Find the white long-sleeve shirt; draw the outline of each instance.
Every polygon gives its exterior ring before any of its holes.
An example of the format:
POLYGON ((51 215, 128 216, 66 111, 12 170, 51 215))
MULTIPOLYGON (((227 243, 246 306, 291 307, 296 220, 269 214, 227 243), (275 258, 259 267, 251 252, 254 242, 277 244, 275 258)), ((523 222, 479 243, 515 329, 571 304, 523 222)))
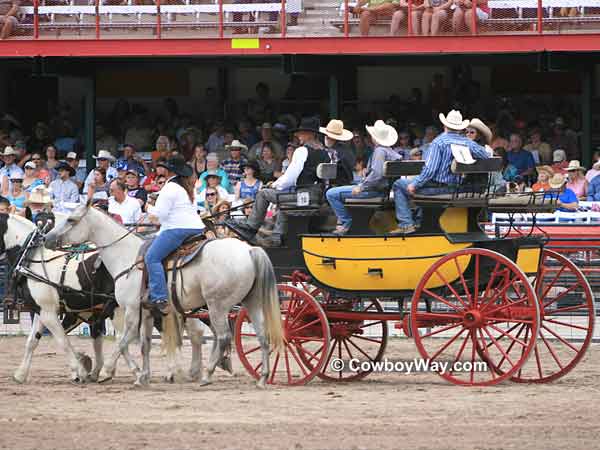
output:
POLYGON ((175 182, 172 182, 170 178, 160 192, 155 205, 148 205, 148 212, 158 218, 161 225, 160 231, 171 229, 201 229, 205 227, 196 210, 196 205, 191 202, 185 189, 175 182))
POLYGON ((302 145, 294 151, 291 161, 284 174, 272 184, 272 188, 279 190, 285 190, 296 186, 296 182, 304 167, 304 165, 308 157, 308 149, 302 145))

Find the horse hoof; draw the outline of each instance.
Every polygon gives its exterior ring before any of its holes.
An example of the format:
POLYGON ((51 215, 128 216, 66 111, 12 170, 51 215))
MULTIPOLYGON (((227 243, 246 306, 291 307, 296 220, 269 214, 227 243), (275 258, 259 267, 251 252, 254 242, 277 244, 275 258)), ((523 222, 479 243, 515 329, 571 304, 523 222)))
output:
POLYGON ((26 383, 26 379, 17 377, 18 376, 14 375, 11 377, 14 382, 18 384, 24 384, 26 383))
POLYGON ((201 387, 211 385, 212 383, 212 381, 205 379, 204 379, 200 381, 199 384, 201 387))
POLYGON ((166 383, 173 384, 175 383, 175 376, 171 374, 164 377, 164 380, 166 383))
POLYGON ((94 374, 89 374, 87 377, 86 381, 89 382, 93 383, 97 383, 99 380, 99 376, 94 374))
POLYGON ((71 378, 71 383, 77 385, 81 385, 85 384, 85 378, 83 378, 78 376, 72 379, 71 378))
POLYGON ((114 377, 111 376, 107 377, 97 382, 100 384, 106 383, 112 380, 113 378, 114 377))
POLYGON ((219 367, 224 371, 231 375, 232 376, 234 375, 230 358, 227 357, 222 359, 222 360, 218 366, 219 367))
POLYGON ((262 390, 266 389, 266 377, 261 377, 257 382, 256 386, 257 388, 262 390))

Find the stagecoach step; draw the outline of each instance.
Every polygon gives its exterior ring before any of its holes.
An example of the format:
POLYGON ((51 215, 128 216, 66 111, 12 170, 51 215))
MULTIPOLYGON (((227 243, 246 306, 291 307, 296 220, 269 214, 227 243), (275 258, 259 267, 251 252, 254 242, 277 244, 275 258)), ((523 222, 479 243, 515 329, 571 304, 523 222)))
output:
POLYGON ((471 243, 490 240, 491 239, 486 233, 479 231, 474 232, 458 233, 446 233, 446 236, 449 241, 454 244, 471 243))

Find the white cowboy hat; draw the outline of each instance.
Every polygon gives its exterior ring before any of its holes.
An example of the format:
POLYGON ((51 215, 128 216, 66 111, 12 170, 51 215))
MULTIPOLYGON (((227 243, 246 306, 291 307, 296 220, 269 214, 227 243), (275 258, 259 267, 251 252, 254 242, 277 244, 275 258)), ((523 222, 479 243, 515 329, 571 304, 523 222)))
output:
POLYGON ((248 147, 242 143, 238 140, 233 140, 231 143, 231 144, 225 146, 226 149, 236 149, 248 150, 248 147))
POLYGON ((116 158, 108 151, 106 150, 100 150, 97 155, 94 155, 93 158, 96 159, 105 159, 111 161, 115 161, 116 158))
POLYGON ((549 184, 552 189, 559 189, 565 184, 566 180, 565 176, 563 174, 557 173, 552 176, 553 177, 549 180, 549 184))
POLYGON ((320 133, 324 134, 329 137, 337 141, 348 141, 352 139, 353 135, 351 131, 344 129, 344 123, 340 120, 334 119, 330 120, 326 127, 320 127, 319 129, 320 133))
POLYGON ((39 204, 52 204, 52 200, 48 191, 45 187, 41 186, 34 189, 31 193, 28 199, 26 199, 25 204, 26 205, 34 203, 39 204))
POLYGON ((586 170, 586 168, 582 166, 581 165, 579 160, 571 160, 569 163, 569 164, 566 169, 568 171, 577 171, 577 170, 585 172, 586 170))
POLYGON ((439 113, 439 119, 445 127, 452 130, 459 131, 463 130, 469 126, 469 120, 464 120, 460 111, 455 110, 451 110, 445 117, 443 113, 439 113))
POLYGON ((2 156, 16 156, 17 154, 13 148, 14 147, 8 146, 4 148, 4 152, 0 154, 2 156))
POLYGON ((491 143, 492 139, 492 132, 488 126, 479 119, 478 118, 474 118, 470 121, 469 125, 472 129, 473 128, 479 132, 485 139, 488 144, 491 143))
POLYGON ((392 126, 385 124, 385 122, 381 120, 377 120, 373 126, 366 126, 366 130, 375 141, 377 143, 385 147, 390 147, 397 143, 398 138, 398 134, 396 130, 392 126))

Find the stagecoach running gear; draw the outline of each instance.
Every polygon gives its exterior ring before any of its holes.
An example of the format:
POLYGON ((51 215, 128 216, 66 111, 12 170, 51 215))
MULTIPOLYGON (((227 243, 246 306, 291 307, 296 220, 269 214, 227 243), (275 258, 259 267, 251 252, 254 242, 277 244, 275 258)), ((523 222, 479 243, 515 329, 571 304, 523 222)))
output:
POLYGON ((472 157, 476 159, 488 159, 489 155, 485 148, 464 136, 457 131, 465 128, 469 121, 462 121, 462 115, 456 111, 451 111, 446 118, 440 113, 440 119, 446 127, 446 131, 433 140, 430 145, 424 167, 419 175, 414 180, 410 180, 400 178, 394 182, 393 188, 397 223, 400 230, 409 230, 416 225, 411 212, 409 197, 416 194, 428 196, 450 193, 454 186, 458 185, 460 181, 459 176, 453 173, 451 169, 453 158, 453 149, 466 149, 470 151, 472 157), (453 126, 451 130, 449 125, 453 126))
POLYGON ((163 259, 181 245, 188 237, 203 233, 205 228, 204 224, 196 211, 196 207, 185 189, 180 184, 185 177, 191 176, 193 172, 192 168, 179 158, 174 158, 160 164, 172 174, 158 196, 155 206, 149 205, 148 212, 159 219, 161 226, 158 234, 152 243, 144 258, 148 273, 149 283, 149 302, 157 306, 161 312, 165 311, 168 300, 167 282, 162 263, 163 259))

